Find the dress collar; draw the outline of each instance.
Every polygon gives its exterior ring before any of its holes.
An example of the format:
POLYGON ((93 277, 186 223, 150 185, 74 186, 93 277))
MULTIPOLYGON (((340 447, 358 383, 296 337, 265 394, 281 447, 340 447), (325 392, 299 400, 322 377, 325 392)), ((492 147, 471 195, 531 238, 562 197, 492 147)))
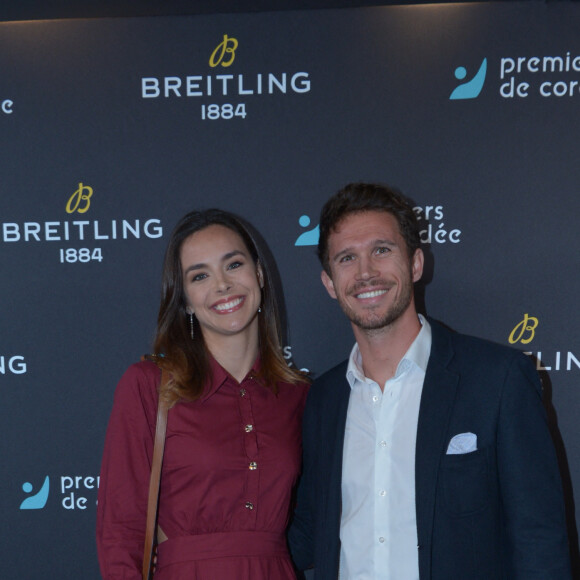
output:
MULTIPOLYGON (((223 384, 229 380, 236 384, 238 384, 237 380, 231 376, 229 372, 221 366, 215 358, 209 352, 208 354, 210 370, 210 374, 206 383, 202 397, 200 399, 202 402, 208 399, 216 393, 221 388, 223 384)), ((260 357, 259 354, 247 375, 242 382, 255 377, 258 373, 260 369, 260 357)))

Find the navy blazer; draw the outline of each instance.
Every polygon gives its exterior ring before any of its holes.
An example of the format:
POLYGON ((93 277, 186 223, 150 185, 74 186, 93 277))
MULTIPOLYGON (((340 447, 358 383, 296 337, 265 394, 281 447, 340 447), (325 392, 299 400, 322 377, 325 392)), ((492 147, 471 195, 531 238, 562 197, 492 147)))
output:
MULTIPOLYGON (((507 579, 568 580, 571 576, 561 479, 542 401, 539 377, 530 359, 517 350, 453 332, 431 320, 432 345, 420 402, 415 461, 416 508, 420 580, 484 580, 507 579), (477 451, 462 455, 446 455, 447 447, 453 436, 468 432, 477 434, 477 451)), ((310 390, 303 421, 303 475, 298 489, 297 507, 289 535, 289 544, 297 568, 304 569, 314 566, 316 580, 337 580, 340 548, 341 480, 344 432, 350 389, 345 376, 347 365, 345 361, 316 380, 310 390)))

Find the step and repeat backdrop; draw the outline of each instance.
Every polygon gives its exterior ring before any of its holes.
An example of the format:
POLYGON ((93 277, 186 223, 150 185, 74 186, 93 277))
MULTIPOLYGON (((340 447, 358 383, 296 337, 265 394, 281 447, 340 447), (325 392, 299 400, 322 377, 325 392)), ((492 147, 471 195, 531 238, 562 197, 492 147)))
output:
POLYGON ((315 251, 319 211, 325 200, 348 181, 388 182, 414 200, 429 266, 418 292, 421 310, 461 332, 478 335, 531 353, 542 377, 565 487, 573 555, 578 551, 574 494, 580 491, 580 344, 578 332, 579 256, 580 5, 572 3, 502 2, 180 17, 0 23, 0 368, 2 452, 0 479, 2 578, 17 580, 56 578, 99 579, 94 538, 95 513, 102 445, 116 383, 127 366, 151 350, 160 290, 161 261, 168 237, 178 218, 193 208, 220 207, 238 213, 258 228, 277 262, 289 324, 285 357, 316 375, 345 358, 354 341, 348 323, 322 287, 315 251))

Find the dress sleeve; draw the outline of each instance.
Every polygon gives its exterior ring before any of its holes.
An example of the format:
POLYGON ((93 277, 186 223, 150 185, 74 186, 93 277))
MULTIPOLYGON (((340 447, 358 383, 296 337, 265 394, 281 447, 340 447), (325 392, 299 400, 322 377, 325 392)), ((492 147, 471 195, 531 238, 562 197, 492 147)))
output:
POLYGON ((122 377, 116 389, 113 407, 106 434, 99 486, 97 514, 97 548, 101 573, 104 580, 140 580, 146 521, 147 501, 158 397, 157 390, 160 378, 160 371, 153 363, 145 362, 132 365, 122 377))

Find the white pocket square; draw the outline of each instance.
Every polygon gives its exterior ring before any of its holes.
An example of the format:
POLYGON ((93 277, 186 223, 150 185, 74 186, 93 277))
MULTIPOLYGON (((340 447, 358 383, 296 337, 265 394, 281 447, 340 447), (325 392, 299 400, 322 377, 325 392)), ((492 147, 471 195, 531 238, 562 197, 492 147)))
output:
POLYGON ((449 443, 447 450, 447 455, 461 454, 465 454, 473 452, 477 450, 477 437, 474 433, 466 432, 454 436, 449 443))

